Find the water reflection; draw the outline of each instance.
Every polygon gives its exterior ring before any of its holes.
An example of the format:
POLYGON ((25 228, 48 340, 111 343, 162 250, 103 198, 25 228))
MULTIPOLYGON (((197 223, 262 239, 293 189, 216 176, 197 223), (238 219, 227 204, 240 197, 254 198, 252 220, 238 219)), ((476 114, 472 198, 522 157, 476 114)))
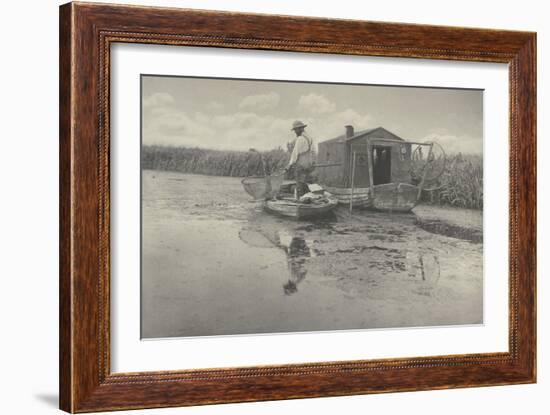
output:
POLYGON ((426 250, 418 250, 416 251, 411 251, 407 253, 407 261, 409 265, 408 272, 409 277, 415 279, 417 282, 415 292, 420 295, 430 296, 438 286, 441 274, 439 258, 437 254, 426 250))
POLYGON ((284 245, 285 238, 280 238, 280 242, 287 255, 287 261, 289 272, 289 279, 283 286, 284 295, 290 295, 295 294, 298 290, 298 284, 304 280, 307 274, 307 270, 304 265, 307 257, 311 257, 311 252, 305 239, 299 236, 293 236, 287 246, 284 245))
POLYGON ((259 247, 273 247, 280 248, 286 253, 287 267, 289 272, 288 278, 283 285, 283 291, 285 295, 290 295, 295 294, 298 290, 298 285, 305 279, 308 272, 306 265, 307 258, 316 257, 315 251, 310 248, 313 241, 304 238, 303 232, 295 231, 294 232, 284 229, 277 230, 269 227, 257 227, 245 226, 239 233, 239 238, 249 245, 259 247))
MULTIPOLYGON (((375 240, 381 244, 350 245, 345 244, 329 251, 331 255, 349 254, 349 262, 354 262, 357 255, 362 256, 368 271, 363 267, 348 266, 345 273, 341 273, 340 277, 345 274, 349 280, 370 281, 369 287, 376 286, 387 289, 393 284, 398 285, 403 292, 409 291, 422 296, 433 296, 437 288, 441 275, 439 253, 427 247, 418 239, 412 249, 393 248, 394 244, 387 245, 385 240, 380 241, 372 236, 385 236, 376 228, 365 227, 357 230, 371 241, 375 240), (408 279, 408 284, 401 285, 408 279)), ((308 260, 314 257, 323 256, 327 253, 315 243, 319 241, 306 238, 313 230, 318 229, 317 224, 304 224, 289 228, 280 223, 266 225, 266 223, 246 224, 239 233, 239 238, 250 246, 282 249, 286 256, 288 275, 282 286, 284 294, 288 296, 298 293, 299 286, 305 279, 308 273, 308 260)), ((351 235, 353 232, 335 228, 334 224, 326 223, 322 229, 333 235, 351 235)), ((395 232, 387 230, 385 238, 393 237, 395 232)), ((383 297, 384 292, 377 293, 383 297)), ((334 256, 334 261, 340 260, 334 256)))

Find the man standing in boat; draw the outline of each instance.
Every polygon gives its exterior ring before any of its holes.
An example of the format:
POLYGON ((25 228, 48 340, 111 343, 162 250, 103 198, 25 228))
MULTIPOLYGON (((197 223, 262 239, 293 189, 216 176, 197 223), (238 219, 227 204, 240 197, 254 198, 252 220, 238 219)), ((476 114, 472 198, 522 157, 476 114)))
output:
POLYGON ((287 170, 292 170, 296 181, 296 185, 295 196, 297 200, 304 194, 308 192, 308 188, 307 183, 311 183, 312 179, 312 175, 314 167, 313 141, 305 132, 306 125, 301 121, 295 121, 293 124, 292 129, 295 133, 296 137, 287 170))

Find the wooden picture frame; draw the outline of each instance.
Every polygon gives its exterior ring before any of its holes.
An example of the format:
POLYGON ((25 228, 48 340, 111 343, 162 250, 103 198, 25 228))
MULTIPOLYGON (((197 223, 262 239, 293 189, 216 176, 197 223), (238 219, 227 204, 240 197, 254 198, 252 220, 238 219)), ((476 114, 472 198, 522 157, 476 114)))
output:
POLYGON ((536 210, 536 33, 312 18, 98 4, 70 3, 60 7, 60 405, 61 409, 70 412, 83 412, 328 396, 529 383, 536 381, 536 210), (505 63, 509 65, 510 180, 509 287, 509 352, 428 357, 336 362, 314 362, 273 366, 135 373, 110 373, 110 291, 109 94, 110 46, 119 43, 134 43, 303 52, 505 63))

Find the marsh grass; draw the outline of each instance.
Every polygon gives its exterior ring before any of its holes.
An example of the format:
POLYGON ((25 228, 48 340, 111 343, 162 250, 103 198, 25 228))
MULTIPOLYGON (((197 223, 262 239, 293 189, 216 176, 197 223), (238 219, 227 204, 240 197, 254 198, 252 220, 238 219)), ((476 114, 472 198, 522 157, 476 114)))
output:
MULTIPOLYGON (((158 146, 142 146, 142 169, 148 169, 174 171, 185 173, 234 177, 263 176, 264 170, 258 153, 252 152, 214 150, 197 148, 158 146)), ((483 160, 481 155, 464 155, 460 153, 448 156, 445 170, 437 183, 433 183, 428 186, 437 190, 424 191, 422 197, 423 203, 473 209, 483 209, 483 160)), ((288 164, 289 152, 280 148, 268 151, 261 152, 265 165, 267 175, 282 169, 288 164)))
MULTIPOLYGON (((142 169, 148 169, 174 171, 185 173, 236 177, 263 176, 264 171, 259 154, 254 152, 212 150, 208 149, 180 147, 154 146, 142 146, 142 169)), ((269 174, 285 167, 288 160, 288 153, 281 148, 268 151, 261 152, 265 165, 265 172, 269 174)))
MULTIPOLYGON (((458 153, 458 154, 447 156, 447 161, 445 170, 435 185, 438 189, 423 192, 422 201, 429 204, 440 205, 445 205, 463 208, 483 210, 483 159, 481 155, 465 155, 458 153)), ((433 187, 434 183, 427 187, 433 187)))

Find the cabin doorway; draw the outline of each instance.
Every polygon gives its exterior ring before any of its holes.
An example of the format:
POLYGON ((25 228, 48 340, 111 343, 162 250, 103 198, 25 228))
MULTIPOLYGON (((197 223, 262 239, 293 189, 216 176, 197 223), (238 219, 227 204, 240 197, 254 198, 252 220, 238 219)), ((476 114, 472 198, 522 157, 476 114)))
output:
POLYGON ((373 146, 373 181, 374 185, 389 183, 391 182, 391 146, 373 146))

